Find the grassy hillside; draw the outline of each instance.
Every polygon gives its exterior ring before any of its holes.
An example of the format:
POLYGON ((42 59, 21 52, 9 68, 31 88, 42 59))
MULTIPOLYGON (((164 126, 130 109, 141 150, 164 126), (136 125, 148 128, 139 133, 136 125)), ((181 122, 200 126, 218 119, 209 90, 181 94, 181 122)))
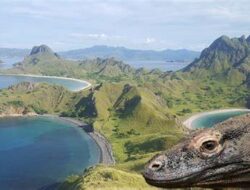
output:
POLYGON ((9 87, 9 89, 4 89, 0 90, 0 109, 3 112, 11 108, 24 108, 35 112, 40 114, 47 113, 58 113, 67 108, 67 103, 70 99, 72 95, 69 91, 66 90, 62 87, 56 86, 52 86, 45 84, 39 84, 39 85, 27 83, 22 83, 15 86, 9 87))
POLYGON ((216 40, 207 48, 202 51, 201 56, 188 66, 183 69, 184 73, 192 77, 198 78, 202 78, 213 79, 218 80, 224 83, 228 83, 232 85, 240 85, 245 83, 249 75, 250 71, 250 37, 246 38, 243 36, 239 38, 230 38, 226 36, 222 36, 216 40))
POLYGON ((139 174, 135 173, 131 173, 125 172, 121 170, 117 170, 115 167, 98 166, 87 171, 84 177, 82 176, 72 176, 67 179, 60 187, 60 189, 65 190, 77 190, 81 189, 85 190, 89 190, 93 189, 98 190, 128 190, 126 189, 133 190, 151 190, 158 189, 151 186, 147 185, 144 181, 143 177, 139 174))

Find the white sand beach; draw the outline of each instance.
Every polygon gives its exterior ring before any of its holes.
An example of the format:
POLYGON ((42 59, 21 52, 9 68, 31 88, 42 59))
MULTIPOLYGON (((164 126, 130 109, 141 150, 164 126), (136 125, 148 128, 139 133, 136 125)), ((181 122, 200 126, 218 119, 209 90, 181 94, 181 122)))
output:
POLYGON ((0 74, 0 75, 5 76, 22 76, 27 77, 42 78, 60 79, 74 81, 79 82, 83 84, 85 84, 87 85, 82 88, 75 89, 74 91, 80 91, 86 89, 87 89, 93 85, 89 82, 85 80, 78 79, 67 77, 51 76, 40 75, 26 74, 0 74))
POLYGON ((192 116, 183 122, 183 125, 190 129, 193 129, 192 122, 193 124, 193 121, 197 119, 206 115, 220 113, 234 112, 241 111, 249 111, 250 113, 250 109, 242 108, 232 108, 230 109, 224 109, 211 111, 199 113, 192 116))

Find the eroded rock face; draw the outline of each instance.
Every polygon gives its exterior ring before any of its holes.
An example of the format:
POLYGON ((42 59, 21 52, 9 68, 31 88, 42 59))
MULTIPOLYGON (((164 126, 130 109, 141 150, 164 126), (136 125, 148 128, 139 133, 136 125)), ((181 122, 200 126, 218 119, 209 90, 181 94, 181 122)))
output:
POLYGON ((30 56, 41 54, 44 54, 51 55, 55 56, 59 58, 58 54, 54 53, 52 49, 46 45, 42 45, 38 46, 34 46, 31 51, 30 54, 30 56))
POLYGON ((30 111, 27 107, 23 107, 9 106, 5 106, 0 108, 0 117, 10 117, 27 116, 33 116, 38 115, 34 112, 30 111))
POLYGON ((22 82, 16 85, 13 85, 8 88, 10 90, 18 92, 29 92, 34 90, 38 84, 29 82, 22 82))

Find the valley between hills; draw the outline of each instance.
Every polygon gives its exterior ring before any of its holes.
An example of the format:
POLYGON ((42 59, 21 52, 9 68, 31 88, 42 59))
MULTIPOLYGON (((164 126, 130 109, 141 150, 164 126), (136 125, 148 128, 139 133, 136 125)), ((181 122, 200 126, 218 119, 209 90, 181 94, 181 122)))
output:
POLYGON ((116 161, 115 165, 109 166, 101 165, 91 168, 85 172, 84 176, 71 176, 61 185, 61 189, 132 189, 155 189, 146 184, 140 174, 147 160, 157 153, 170 148, 190 131, 181 124, 183 120, 194 113, 217 109, 233 108, 250 108, 250 37, 231 38, 223 36, 214 41, 209 47, 203 50, 199 58, 195 60, 187 67, 177 72, 165 72, 155 69, 150 71, 145 69, 135 69, 121 61, 111 58, 102 59, 98 58, 78 61, 65 60, 45 45, 34 47, 29 55, 21 62, 16 64, 13 68, 1 71, 1 73, 16 74, 31 74, 70 77, 86 80, 92 83, 92 88, 78 92, 72 92, 62 87, 45 84, 36 84, 29 88, 27 83, 23 83, 0 90, 0 114, 4 114, 16 112, 27 113, 33 112, 39 114, 55 114, 60 116, 76 118, 93 125, 94 129, 104 135, 111 144, 116 161))

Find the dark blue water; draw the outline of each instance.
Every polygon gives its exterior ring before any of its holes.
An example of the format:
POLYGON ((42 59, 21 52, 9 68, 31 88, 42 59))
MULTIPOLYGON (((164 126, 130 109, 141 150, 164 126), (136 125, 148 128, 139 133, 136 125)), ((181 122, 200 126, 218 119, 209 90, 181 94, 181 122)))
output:
POLYGON ((36 117, 32 118, 8 118, 0 119, 0 190, 28 190, 45 189, 54 185, 64 180, 68 176, 72 174, 81 174, 85 168, 95 164, 99 161, 100 155, 99 149, 95 142, 81 129, 70 124, 66 123, 54 118, 46 117, 36 117))
POLYGON ((226 120, 232 117, 238 116, 241 115, 248 113, 250 113, 250 111, 233 111, 229 112, 215 113, 210 113, 206 115, 202 116, 198 118, 192 122, 192 127, 195 128, 209 128, 216 124, 226 120))
POLYGON ((59 78, 47 77, 38 77, 14 75, 1 75, 0 73, 0 89, 9 87, 9 86, 17 84, 21 82, 43 83, 47 83, 64 86, 66 88, 72 91, 77 91, 81 90, 88 85, 84 81, 80 81, 68 79, 59 78))

